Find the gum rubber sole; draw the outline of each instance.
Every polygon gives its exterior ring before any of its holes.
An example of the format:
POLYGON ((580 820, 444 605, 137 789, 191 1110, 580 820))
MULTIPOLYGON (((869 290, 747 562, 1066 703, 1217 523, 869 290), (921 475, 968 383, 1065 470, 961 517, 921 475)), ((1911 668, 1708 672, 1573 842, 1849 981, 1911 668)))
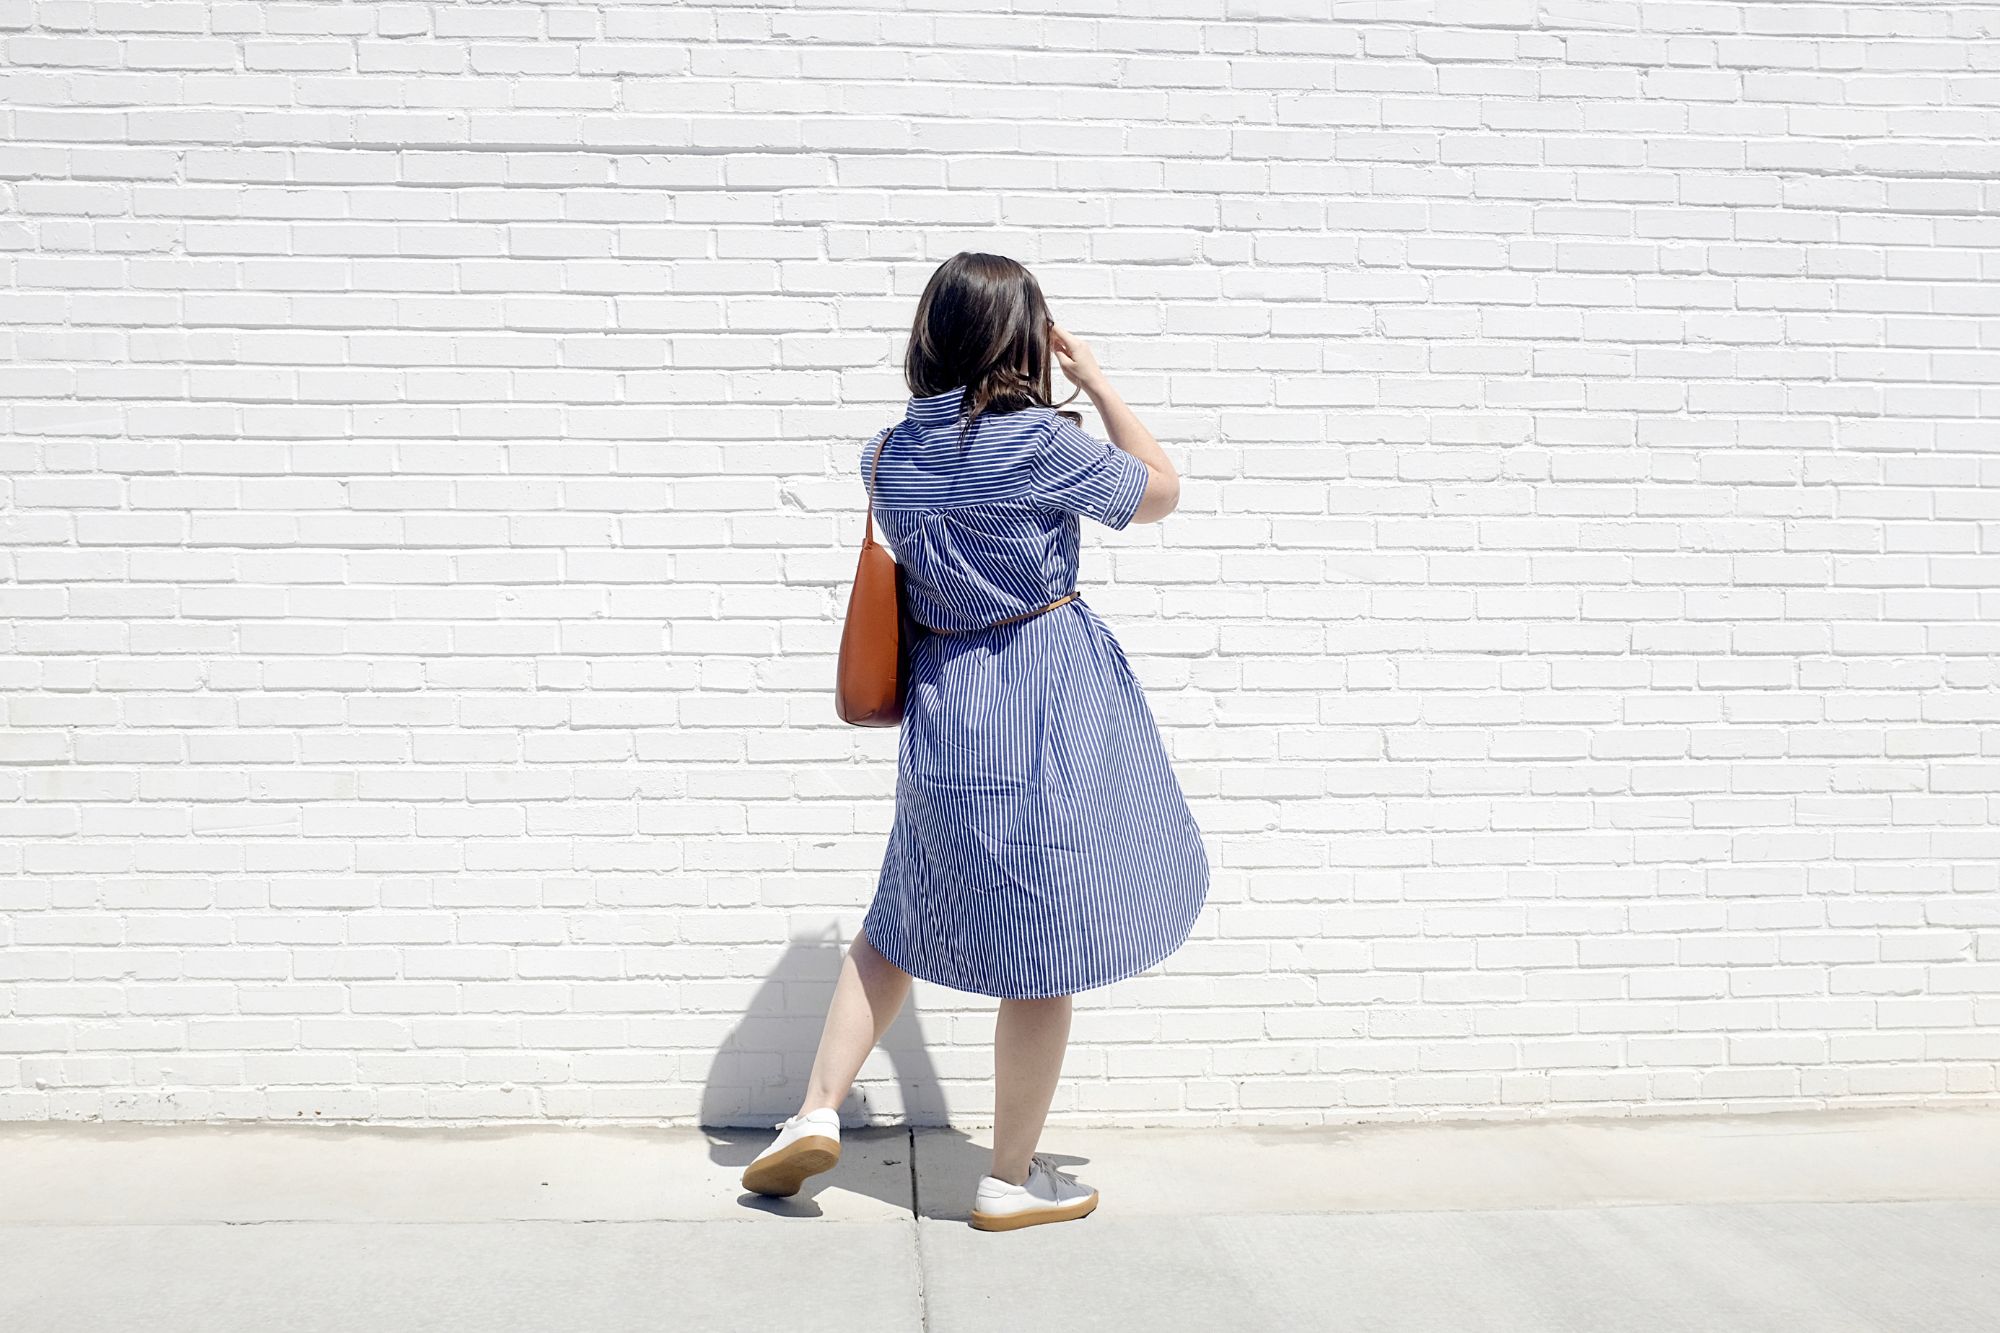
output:
POLYGON ((742 1177, 742 1187, 751 1192, 768 1196, 788 1197, 797 1193, 807 1178, 832 1168, 839 1160, 841 1149, 838 1140, 823 1136, 806 1136, 795 1141, 779 1152, 751 1164, 742 1177))
POLYGON ((1078 1219, 1092 1213, 1099 1201, 1099 1196, 1094 1193, 1086 1198, 1058 1208, 1034 1209, 1012 1214, 984 1214, 975 1209, 970 1214, 971 1227, 991 1231, 1011 1230, 1041 1224, 1078 1219))

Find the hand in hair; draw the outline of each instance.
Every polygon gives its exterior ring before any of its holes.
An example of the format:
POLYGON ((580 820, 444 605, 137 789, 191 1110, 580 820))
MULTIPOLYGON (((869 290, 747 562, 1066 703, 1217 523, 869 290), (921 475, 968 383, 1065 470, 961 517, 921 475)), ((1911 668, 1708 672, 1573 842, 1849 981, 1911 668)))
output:
POLYGON ((1064 330, 1052 321, 1050 325, 1050 341, 1060 369, 1071 382, 1086 393, 1092 392, 1103 380, 1103 373, 1090 347, 1080 339, 1064 330))

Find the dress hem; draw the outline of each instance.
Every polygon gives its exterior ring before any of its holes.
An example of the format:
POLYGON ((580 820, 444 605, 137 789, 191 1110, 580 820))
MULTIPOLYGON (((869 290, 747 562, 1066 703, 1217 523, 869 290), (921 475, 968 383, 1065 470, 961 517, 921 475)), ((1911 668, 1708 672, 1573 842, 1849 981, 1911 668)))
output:
POLYGON ((1140 965, 1104 979, 1062 990, 1025 993, 1005 993, 975 989, 936 974, 919 971, 893 955, 868 930, 865 916, 860 929, 861 934, 868 939, 870 946, 887 961, 912 977, 964 993, 999 999, 1044 999, 1076 994, 1114 984, 1143 974, 1180 950, 1192 936, 1193 926, 1206 904, 1206 893, 1175 942, 1140 965))

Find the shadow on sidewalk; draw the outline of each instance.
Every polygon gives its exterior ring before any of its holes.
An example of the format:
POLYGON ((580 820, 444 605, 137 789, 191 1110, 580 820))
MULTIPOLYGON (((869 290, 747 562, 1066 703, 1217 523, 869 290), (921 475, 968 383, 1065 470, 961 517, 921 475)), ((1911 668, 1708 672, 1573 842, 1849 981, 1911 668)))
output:
MULTIPOLYGON (((744 1207, 782 1215, 821 1216, 818 1196, 829 1189, 859 1192, 899 1207, 910 1207, 915 1189, 912 1128, 923 1127, 927 1163, 946 1159, 952 1179, 962 1175, 968 1192, 984 1168, 987 1151, 949 1124, 949 1110, 911 1001, 904 1004, 869 1063, 886 1057, 894 1069, 901 1107, 873 1104, 866 1068, 841 1106, 843 1157, 840 1167, 810 1180, 796 1197, 775 1199, 740 1191, 739 1172, 769 1144, 775 1124, 796 1111, 801 1089, 809 1077, 828 1008, 849 943, 832 924, 817 935, 793 939, 751 999, 741 1019, 715 1053, 703 1094, 700 1121, 709 1140, 710 1158, 724 1173, 718 1187, 738 1190, 744 1207)), ((930 1216, 930 1200, 922 1199, 921 1211, 930 1216)))

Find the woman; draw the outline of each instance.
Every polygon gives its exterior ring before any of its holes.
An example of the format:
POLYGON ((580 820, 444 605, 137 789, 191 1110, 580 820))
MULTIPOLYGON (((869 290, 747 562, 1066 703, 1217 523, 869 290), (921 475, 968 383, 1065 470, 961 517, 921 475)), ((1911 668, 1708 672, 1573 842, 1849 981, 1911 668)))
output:
POLYGON ((1158 444, 1106 380, 1088 346, 1052 323, 1037 282, 1018 262, 990 254, 960 253, 938 268, 921 297, 906 355, 907 413, 862 452, 863 479, 873 478, 873 512, 905 576, 915 633, 901 734, 895 817, 873 902, 843 964, 803 1103, 742 1178, 746 1190, 785 1197, 839 1159, 839 1102, 905 1000, 913 976, 1001 1000, 995 1035, 995 1136, 991 1172, 977 1185, 970 1221, 981 1229, 1006 1229, 1085 1216, 1099 1197, 1035 1150, 1061 1069, 1075 992, 1127 978, 1155 964, 1183 944, 1207 896, 1209 861, 1144 696, 1115 637, 1075 591, 1081 514, 1113 529, 1162 519, 1177 507, 1180 477, 1158 444), (1116 448, 1082 431, 1080 415, 1050 405, 1050 356, 1097 408, 1116 448))

